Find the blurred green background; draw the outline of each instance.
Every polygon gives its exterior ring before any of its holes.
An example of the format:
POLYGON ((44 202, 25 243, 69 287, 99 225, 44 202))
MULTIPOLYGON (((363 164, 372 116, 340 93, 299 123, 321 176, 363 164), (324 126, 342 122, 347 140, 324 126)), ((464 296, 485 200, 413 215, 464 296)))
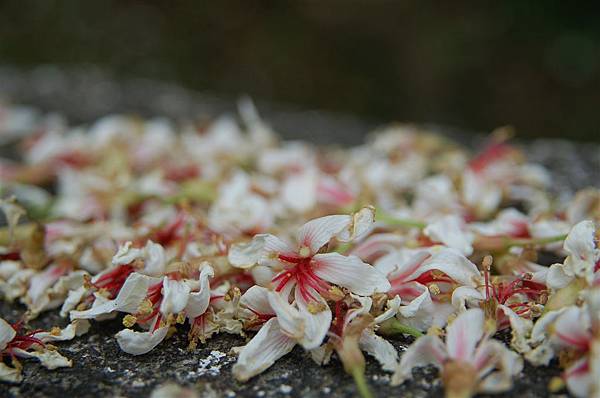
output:
POLYGON ((94 64, 122 77, 144 77, 175 82, 193 89, 208 90, 234 97, 243 93, 259 98, 291 103, 307 109, 322 109, 352 113, 373 120, 431 122, 482 132, 503 124, 514 124, 520 136, 541 136, 600 141, 598 118, 600 101, 600 7, 595 2, 527 1, 480 2, 384 1, 210 1, 0 1, 0 63, 27 68, 42 64, 54 64, 65 67, 94 64))

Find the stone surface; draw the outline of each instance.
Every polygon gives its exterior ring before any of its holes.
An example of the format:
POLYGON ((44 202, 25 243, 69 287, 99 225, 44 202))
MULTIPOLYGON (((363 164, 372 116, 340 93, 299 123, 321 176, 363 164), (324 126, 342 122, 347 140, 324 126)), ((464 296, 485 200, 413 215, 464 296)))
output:
MULTIPOLYGON (((220 334, 193 352, 188 351, 186 333, 182 330, 145 356, 133 357, 120 351, 113 336, 122 326, 118 319, 101 323, 94 323, 89 333, 70 342, 56 344, 62 353, 73 360, 73 367, 48 371, 32 361, 25 361, 23 384, 13 386, 0 383, 0 396, 21 397, 102 397, 106 396, 145 397, 157 386, 169 381, 194 388, 203 396, 230 397, 349 397, 357 395, 352 379, 345 373, 337 360, 324 367, 318 367, 299 347, 279 361, 270 369, 247 383, 239 383, 232 378, 230 370, 236 358, 228 354, 232 346, 244 345, 244 338, 220 334)), ((118 111, 133 111, 146 115, 167 115, 175 117, 208 116, 234 109, 230 100, 194 93, 167 84, 142 81, 114 82, 101 73, 85 71, 65 72, 51 69, 33 72, 22 72, 7 68, 0 68, 0 92, 18 102, 36 105, 45 110, 56 110, 79 122, 89 121, 106 113, 118 111)), ((567 196, 576 189, 591 185, 600 186, 600 146, 577 144, 562 140, 537 140, 521 144, 530 160, 542 163, 552 171, 555 192, 567 196)), ((267 120, 288 139, 302 138, 320 144, 342 143, 348 145, 360 143, 366 131, 376 125, 350 116, 296 110, 259 102, 259 107, 267 120)), ((367 379, 376 397, 395 396, 410 397, 443 396, 443 391, 433 369, 429 368, 417 372, 414 380, 398 387, 389 386, 389 375, 368 357, 367 379)), ((527 365, 516 381, 515 389, 499 396, 548 397, 547 382, 560 372, 556 366, 535 368, 527 365)), ((435 130, 454 138, 468 146, 478 145, 482 137, 433 126, 435 130)), ((42 314, 31 326, 46 328, 67 324, 55 311, 42 314)), ((0 316, 15 322, 24 310, 21 305, 0 303, 0 316)), ((410 338, 399 338, 393 342, 400 352, 410 343, 410 338)))

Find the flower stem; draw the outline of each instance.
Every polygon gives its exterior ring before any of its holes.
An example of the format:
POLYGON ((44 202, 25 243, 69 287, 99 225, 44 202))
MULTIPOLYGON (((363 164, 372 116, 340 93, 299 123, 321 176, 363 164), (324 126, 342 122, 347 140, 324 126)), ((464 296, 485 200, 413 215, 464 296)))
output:
POLYGON ((365 379, 364 370, 359 367, 354 367, 351 373, 358 391, 362 398, 372 398, 373 396, 371 392, 365 379))
POLYGON ((380 326, 378 330, 379 333, 384 335, 407 334, 415 337, 416 338, 423 336, 423 333, 417 329, 404 324, 403 324, 395 318, 391 318, 383 322, 380 326))
POLYGON ((522 239, 513 239, 508 241, 508 246, 517 246, 538 245, 542 245, 551 243, 560 242, 565 240, 568 234, 562 234, 564 235, 559 235, 551 237, 542 238, 522 239))
POLYGON ((427 224, 421 221, 410 219, 405 219, 397 218, 385 213, 378 211, 376 214, 376 221, 382 222, 388 225, 399 226, 410 228, 417 228, 421 229, 425 228, 427 224))

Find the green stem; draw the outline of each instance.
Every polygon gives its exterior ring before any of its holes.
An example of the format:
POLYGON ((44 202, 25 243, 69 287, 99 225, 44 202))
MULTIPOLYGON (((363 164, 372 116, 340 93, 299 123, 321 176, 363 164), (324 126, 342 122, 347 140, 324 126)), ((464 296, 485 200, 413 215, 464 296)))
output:
POLYGON ((366 398, 372 398, 373 396, 365 379, 364 370, 359 367, 355 367, 351 373, 354 380, 356 386, 361 397, 366 398))
POLYGON ((411 335, 417 338, 423 336, 423 333, 417 329, 404 324, 403 324, 395 318, 391 318, 383 322, 380 326, 378 330, 379 333, 384 335, 405 334, 411 335))
POLYGON ((380 211, 377 211, 376 216, 376 221, 380 221, 388 225, 399 226, 411 228, 416 228, 423 229, 428 225, 425 223, 417 220, 407 219, 402 219, 391 216, 380 211))
POLYGON ((508 241, 507 244, 509 246, 519 246, 538 245, 542 245, 551 243, 560 242, 566 240, 567 234, 560 235, 551 237, 534 239, 513 239, 508 241))

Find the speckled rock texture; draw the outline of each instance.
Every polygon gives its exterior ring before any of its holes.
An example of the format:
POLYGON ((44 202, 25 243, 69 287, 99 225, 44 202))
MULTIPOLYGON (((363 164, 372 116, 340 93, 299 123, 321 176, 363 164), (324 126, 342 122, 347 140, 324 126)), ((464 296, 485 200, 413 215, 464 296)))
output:
MULTIPOLYGON (((240 336, 219 335, 192 352, 187 350, 187 337, 185 331, 181 331, 146 355, 134 357, 121 352, 113 336, 122 327, 120 319, 94 324, 89 333, 70 342, 56 344, 61 352, 73 361, 73 367, 48 371, 35 362, 26 360, 23 373, 25 380, 19 385, 0 384, 0 397, 146 397, 159 385, 172 382, 192 388, 202 397, 352 397, 357 395, 352 379, 345 374, 337 359, 327 366, 319 367, 299 348, 279 361, 270 369, 247 383, 239 383, 232 378, 230 370, 236 358, 230 354, 231 347, 242 345, 246 342, 240 336)), ((175 117, 207 117, 235 109, 231 101, 204 94, 193 93, 168 84, 143 81, 116 81, 97 71, 79 70, 66 72, 48 68, 25 72, 0 67, 0 95, 15 102, 35 105, 46 111, 58 111, 76 122, 85 122, 111 112, 135 112, 145 115, 165 115, 175 117)), ((600 145, 575 143, 564 140, 540 140, 520 143, 529 158, 548 167, 553 174, 554 190, 557 194, 568 196, 576 189, 588 186, 600 186, 600 145)), ((360 143, 365 132, 377 125, 350 116, 298 110, 259 102, 259 108, 265 117, 285 138, 306 140, 321 144, 337 144, 348 145, 360 143)), ((367 379, 376 397, 415 397, 442 396, 443 391, 433 369, 429 368, 416 372, 414 380, 401 386, 391 388, 388 375, 368 357, 367 379)), ((547 397, 547 381, 560 373, 556 366, 535 368, 527 365, 512 390, 501 397, 547 397)), ((482 136, 464 134, 451 129, 428 126, 469 146, 477 147, 482 136)), ((47 328, 68 323, 54 311, 43 314, 32 323, 32 327, 47 328)), ((11 322, 17 320, 24 310, 23 306, 1 302, 0 315, 11 322)), ((411 342, 411 338, 399 338, 393 342, 401 353, 411 342)))

